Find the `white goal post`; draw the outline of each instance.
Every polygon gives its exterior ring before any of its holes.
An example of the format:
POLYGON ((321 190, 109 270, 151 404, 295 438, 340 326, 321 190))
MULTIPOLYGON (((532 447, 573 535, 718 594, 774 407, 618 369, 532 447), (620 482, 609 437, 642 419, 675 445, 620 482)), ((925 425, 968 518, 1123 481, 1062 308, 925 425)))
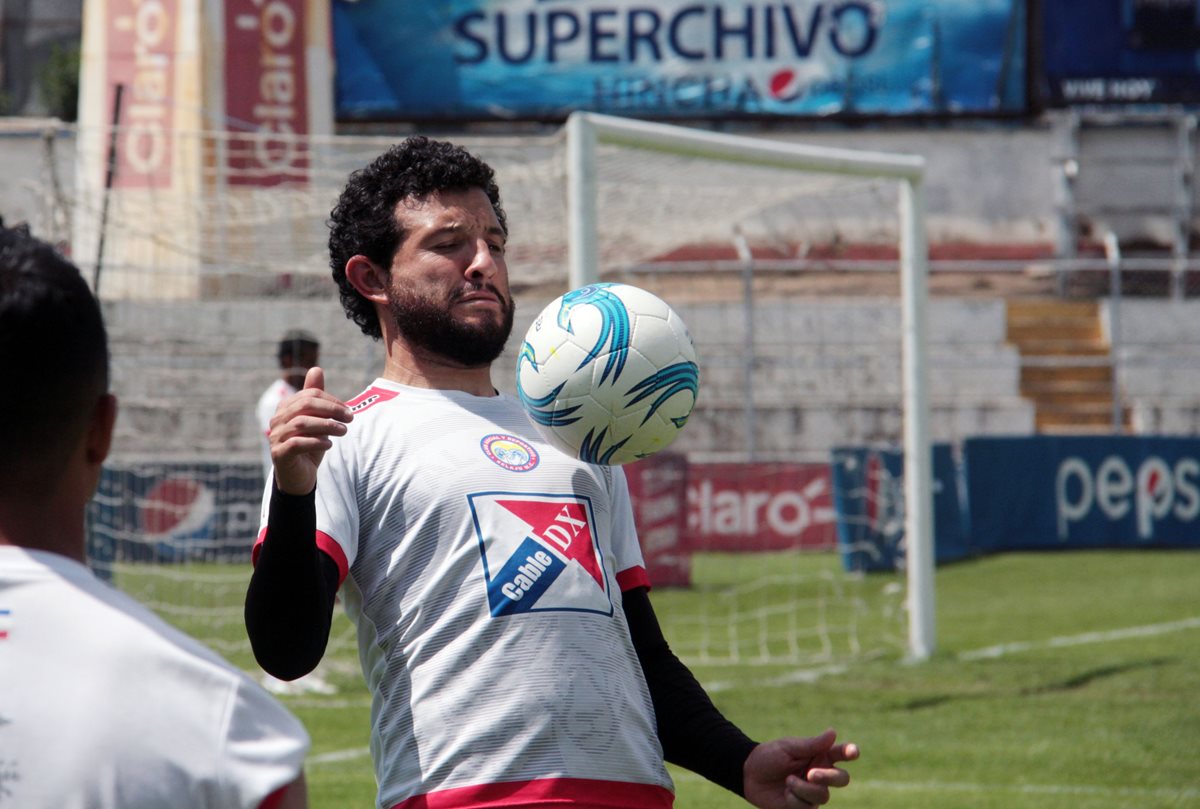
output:
POLYGON ((905 527, 909 657, 915 660, 929 659, 935 647, 931 448, 928 399, 926 314, 928 257, 923 186, 925 160, 919 156, 822 147, 740 136, 577 111, 567 119, 567 180, 569 287, 575 288, 600 279, 596 162, 596 147, 602 143, 655 152, 713 159, 781 170, 890 179, 898 182, 901 306, 905 527))

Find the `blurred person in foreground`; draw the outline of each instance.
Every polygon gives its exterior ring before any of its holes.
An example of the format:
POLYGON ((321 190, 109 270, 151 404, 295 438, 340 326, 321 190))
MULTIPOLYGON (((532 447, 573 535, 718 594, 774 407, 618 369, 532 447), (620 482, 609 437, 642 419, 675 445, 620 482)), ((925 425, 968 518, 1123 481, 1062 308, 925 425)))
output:
POLYGON ((6 394, 0 401, 0 803, 28 809, 302 809, 308 805, 302 765, 310 740, 299 722, 250 678, 122 593, 95 578, 85 565, 85 513, 110 448, 118 406, 110 391, 107 336, 98 304, 75 266, 23 229, 0 226, 0 361, 6 394))
POLYGON ((624 473, 620 468, 585 464, 545 444, 516 400, 495 390, 489 374, 511 331, 514 311, 506 265, 507 223, 491 167, 452 144, 413 136, 352 175, 331 215, 331 266, 346 315, 386 347, 384 375, 348 403, 328 394, 320 367, 310 369, 304 388, 279 406, 270 430, 274 475, 264 496, 264 514, 246 606, 247 627, 259 664, 282 679, 303 676, 324 656, 337 590, 357 627, 362 668, 373 695, 371 747, 378 785, 377 806, 387 809, 575 806, 593 809, 667 809, 675 793, 663 760, 689 768, 764 809, 796 809, 825 803, 850 777, 837 763, 858 757, 856 745, 835 743, 835 732, 756 743, 723 717, 691 673, 670 650, 654 614, 624 473))

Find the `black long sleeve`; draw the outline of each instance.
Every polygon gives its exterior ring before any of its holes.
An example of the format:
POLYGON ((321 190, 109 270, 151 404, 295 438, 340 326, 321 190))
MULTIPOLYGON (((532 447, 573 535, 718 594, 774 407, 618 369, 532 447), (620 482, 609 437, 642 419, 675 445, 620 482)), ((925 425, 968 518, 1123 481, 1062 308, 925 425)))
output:
POLYGON ((313 671, 324 654, 328 641, 339 581, 337 564, 316 546, 315 492, 302 496, 288 495, 274 488, 271 496, 267 531, 247 590, 244 619, 255 658, 264 670, 280 679, 293 680, 313 671))
POLYGON ((666 760, 695 772, 741 796, 744 788, 743 764, 756 744, 720 713, 692 673, 674 654, 663 635, 645 587, 638 587, 623 593, 624 609, 634 646, 646 678, 656 715, 659 737, 666 760))

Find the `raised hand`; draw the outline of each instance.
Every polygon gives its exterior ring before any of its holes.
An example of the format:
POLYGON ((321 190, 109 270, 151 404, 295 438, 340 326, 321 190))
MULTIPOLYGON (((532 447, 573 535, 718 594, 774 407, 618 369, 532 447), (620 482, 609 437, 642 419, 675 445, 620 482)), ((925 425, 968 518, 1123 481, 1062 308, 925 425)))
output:
POLYGON ((849 774, 834 764, 859 758, 859 748, 853 743, 835 744, 836 732, 828 729, 818 737, 786 737, 758 745, 744 763, 744 793, 746 800, 760 809, 802 809, 827 803, 831 797, 830 788, 843 787, 849 783, 849 774))
POLYGON ((276 483, 281 491, 295 495, 307 494, 315 488, 317 470, 326 451, 332 447, 332 437, 345 435, 353 415, 345 404, 324 390, 324 372, 319 366, 308 369, 302 390, 280 402, 270 423, 268 438, 276 483))

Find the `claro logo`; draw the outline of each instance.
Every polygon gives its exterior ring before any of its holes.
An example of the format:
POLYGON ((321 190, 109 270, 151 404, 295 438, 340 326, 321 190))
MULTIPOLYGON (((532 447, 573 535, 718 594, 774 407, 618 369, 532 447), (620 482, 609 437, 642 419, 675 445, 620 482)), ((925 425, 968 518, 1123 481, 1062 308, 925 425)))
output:
POLYGON ((816 523, 830 523, 834 516, 831 508, 814 504, 814 500, 827 492, 827 481, 821 477, 808 482, 800 491, 788 490, 741 489, 725 488, 707 479, 687 488, 687 496, 689 507, 688 528, 703 535, 741 535, 752 536, 765 531, 786 537, 798 537, 816 523))
POLYGON ((1148 540, 1154 537, 1156 523, 1172 517, 1181 522, 1194 521, 1200 512, 1200 462, 1190 457, 1181 458, 1172 465, 1157 456, 1149 456, 1134 471, 1123 457, 1107 456, 1094 471, 1087 461, 1077 457, 1066 458, 1060 463, 1056 477, 1057 528, 1059 539, 1067 540, 1071 524, 1086 519, 1096 509, 1110 521, 1124 520, 1132 513, 1139 539, 1148 540))

